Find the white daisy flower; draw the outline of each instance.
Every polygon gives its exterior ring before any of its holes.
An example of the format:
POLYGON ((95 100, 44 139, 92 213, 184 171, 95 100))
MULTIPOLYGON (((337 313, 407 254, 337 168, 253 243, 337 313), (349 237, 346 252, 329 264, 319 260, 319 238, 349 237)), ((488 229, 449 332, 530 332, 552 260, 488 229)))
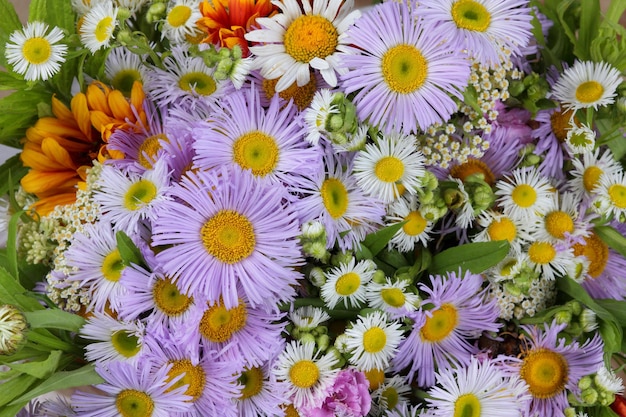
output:
POLYGON ((99 4, 108 2, 108 0, 71 0, 71 4, 73 9, 79 16, 83 16, 87 14, 92 8, 99 4))
MULTIPOLYGON (((392 416, 391 411, 405 409, 409 403, 409 397, 412 390, 405 377, 397 374, 390 378, 385 378, 384 382, 372 392, 372 404, 371 415, 380 415, 384 413, 388 416, 392 416)), ((410 414, 399 414, 398 417, 418 416, 412 413, 410 414)), ((412 409, 406 411, 414 411, 412 409)))
POLYGON ((79 30, 81 41, 93 54, 100 49, 108 47, 113 37, 113 33, 117 23, 117 18, 118 8, 113 6, 113 2, 99 3, 92 7, 84 17, 79 30))
POLYGON ((416 137, 412 135, 402 135, 396 132, 378 139, 376 144, 367 144, 364 150, 358 153, 354 161, 354 174, 360 187, 367 193, 387 203, 391 203, 406 190, 411 194, 415 194, 421 183, 421 178, 425 174, 424 163, 424 157, 417 147, 416 137))
POLYGON ((624 387, 622 378, 618 376, 614 373, 612 369, 608 368, 604 365, 599 369, 594 378, 594 381, 597 387, 601 389, 603 392, 613 394, 619 394, 621 395, 624 391, 624 387))
POLYGON ((110 165, 103 165, 98 184, 99 188, 94 194, 94 199, 100 204, 102 212, 102 219, 113 224, 115 230, 122 230, 129 234, 137 232, 142 222, 147 219, 152 221, 155 207, 161 202, 167 199, 166 194, 169 185, 168 172, 169 168, 165 159, 158 159, 152 169, 140 174, 130 171, 126 173, 110 165))
POLYGON ((326 273, 326 281, 322 287, 320 294, 322 299, 328 308, 332 309, 338 304, 342 302, 345 307, 355 307, 365 302, 366 284, 371 281, 375 271, 371 266, 370 262, 364 260, 357 263, 354 257, 347 263, 343 263, 338 267, 332 269, 326 273))
POLYGON ((599 214, 609 216, 614 216, 618 221, 623 222, 626 215, 626 173, 620 172, 618 173, 604 174, 600 176, 598 184, 593 191, 597 194, 593 206, 599 214))
POLYGON ((529 232, 534 229, 534 224, 516 219, 496 211, 488 210, 481 213, 477 219, 477 224, 483 229, 471 239, 475 242, 487 242, 492 241, 507 240, 513 253, 518 254, 522 252, 522 246, 531 240, 531 236, 529 232))
MULTIPOLYGON (((125 8, 129 10, 133 14, 140 10, 144 5, 148 3, 148 0, 115 0, 115 1, 120 8, 125 8)), ((92 4, 95 0, 91 0, 92 4)))
POLYGON ((476 214, 471 202, 470 196, 465 188, 465 184, 462 180, 449 176, 447 180, 457 182, 458 192, 460 196, 459 200, 462 202, 460 206, 453 209, 456 217, 455 220, 455 225, 460 228, 465 229, 469 228, 473 224, 476 214))
POLYGON ((572 153, 576 154, 580 154, 593 152, 596 142, 596 135, 594 131, 584 124, 576 125, 568 129, 565 143, 566 143, 572 153))
POLYGON ((198 34, 198 29, 195 23, 203 17, 200 11, 200 0, 170 0, 167 10, 166 15, 161 28, 162 34, 162 39, 167 38, 173 44, 180 44, 186 42, 188 38, 192 38, 198 34))
POLYGON ((233 63, 233 66, 229 74, 229 78, 237 90, 241 89, 248 78, 248 76, 252 70, 253 60, 252 58, 247 57, 238 59, 233 63))
POLYGON ((554 86, 552 92, 553 97, 559 101, 564 107, 573 109, 575 110, 592 107, 597 110, 600 106, 606 106, 613 103, 615 99, 617 87, 622 83, 622 77, 620 71, 605 62, 577 61, 573 66, 565 70, 554 86))
POLYGON ((91 362, 106 363, 114 361, 122 361, 132 363, 136 363, 139 358, 147 351, 147 345, 143 343, 146 331, 145 326, 140 320, 130 321, 121 321, 113 318, 106 314, 96 312, 93 316, 88 319, 79 332, 80 336, 91 341, 85 348, 85 356, 87 360, 91 362))
POLYGON ((541 273, 543 277, 549 280, 554 280, 558 276, 564 276, 571 269, 574 262, 574 256, 572 248, 566 248, 558 247, 557 244, 551 241, 535 241, 527 247, 527 260, 529 264, 536 271, 541 273))
POLYGON ((308 408, 314 406, 317 400, 324 396, 325 391, 333 382, 339 369, 333 369, 338 360, 332 352, 320 357, 319 352, 315 352, 315 343, 302 344, 297 341, 291 341, 276 359, 275 366, 272 372, 279 381, 285 381, 288 385, 287 396, 296 408, 308 408))
POLYGON ((551 197, 554 190, 547 178, 541 175, 537 169, 533 168, 520 168, 513 171, 512 176, 507 176, 506 179, 497 181, 495 195, 498 197, 496 201, 502 208, 504 214, 514 219, 518 219, 524 221, 530 220, 543 213, 550 207, 551 197))
POLYGON ((491 282, 499 282, 511 280, 520 272, 525 264, 525 257, 520 253, 511 252, 513 253, 508 256, 484 273, 491 282))
POLYGON ((392 316, 399 315, 404 316, 408 312, 415 311, 420 302, 420 297, 416 294, 409 291, 408 288, 412 282, 405 280, 399 280, 393 281, 387 277, 384 283, 379 283, 372 281, 366 286, 366 296, 369 308, 379 309, 384 311, 392 316))
POLYGON ((293 311, 289 314, 289 318, 298 329, 305 331, 311 331, 330 319, 330 316, 321 308, 310 306, 304 306, 293 311))
POLYGON ((612 175, 622 171, 622 167, 615 159, 610 150, 606 149, 601 156, 599 147, 592 153, 586 153, 582 154, 582 159, 576 158, 572 159, 573 168, 570 172, 572 179, 568 181, 568 187, 576 196, 579 199, 583 197, 591 197, 595 194, 595 190, 599 183, 601 175, 612 175))
POLYGON ((431 408, 435 410, 435 415, 448 416, 483 416, 516 417, 523 415, 527 402, 530 398, 526 384, 517 377, 509 377, 494 362, 487 360, 482 362, 473 356, 466 367, 452 368, 446 368, 437 374, 437 385, 429 390, 426 400, 431 408))
POLYGON ((131 52, 126 47, 118 47, 112 49, 107 56, 105 63, 105 75, 110 80, 110 84, 117 90, 120 90, 125 96, 129 97, 134 82, 139 81, 144 85, 148 69, 143 65, 141 56, 131 52))
POLYGON ((562 241, 568 237, 586 235, 586 224, 581 218, 579 211, 580 201, 574 193, 568 192, 562 192, 554 195, 550 206, 545 213, 537 218, 536 228, 532 232, 533 240, 545 240, 562 241))
POLYGON ((417 197, 413 195, 406 197, 402 197, 394 201, 389 207, 385 220, 386 226, 406 222, 401 229, 397 231, 389 242, 389 246, 397 249, 402 252, 409 252, 415 249, 418 244, 425 247, 431 238, 430 233, 433 227, 433 222, 426 219, 419 210, 417 197))
POLYGON ((369 371, 373 369, 384 369, 388 367, 392 358, 397 351, 397 348, 403 337, 400 323, 394 321, 388 322, 385 312, 376 311, 364 317, 360 315, 357 322, 350 328, 345 331, 346 338, 346 344, 351 354, 349 361, 353 365, 358 369, 364 371, 369 371))
POLYGON ((5 55, 9 64, 13 66, 15 72, 24 76, 26 81, 47 80, 59 71, 67 53, 67 46, 59 43, 64 37, 63 31, 57 27, 53 27, 48 34, 48 26, 44 23, 35 21, 29 23, 23 28, 12 33, 6 45, 5 55))
POLYGON ((311 144, 316 145, 318 144, 321 137, 327 132, 325 128, 328 118, 335 113, 339 113, 337 106, 332 104, 333 102, 334 94, 328 89, 321 89, 316 92, 310 105, 304 112, 304 117, 303 119, 306 125, 308 134, 306 138, 311 144))
POLYGON ((349 50, 344 34, 347 29, 360 15, 360 11, 353 10, 354 0, 313 0, 313 4, 308 0, 301 1, 293 0, 286 0, 275 3, 283 12, 268 18, 257 18, 256 22, 262 29, 253 30, 245 35, 247 41, 265 43, 262 45, 249 47, 255 57, 256 67, 260 68, 262 77, 269 79, 280 78, 274 89, 279 93, 295 83, 301 87, 310 81, 310 68, 318 70, 326 82, 332 87, 338 85, 336 72, 343 73, 347 70, 339 67, 339 56, 349 50))

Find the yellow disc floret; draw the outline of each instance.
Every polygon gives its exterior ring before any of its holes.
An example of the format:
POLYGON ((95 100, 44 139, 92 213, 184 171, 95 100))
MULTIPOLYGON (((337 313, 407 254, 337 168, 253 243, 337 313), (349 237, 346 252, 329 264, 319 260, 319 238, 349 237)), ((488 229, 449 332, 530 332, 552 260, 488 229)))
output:
POLYGON ((395 92, 403 94, 412 93, 421 87, 427 79, 428 71, 428 63, 426 59, 420 51, 412 45, 405 44, 401 44, 389 48, 382 57, 381 65, 384 80, 390 89, 395 92))
POLYGON ((302 15, 294 20, 287 29, 284 36, 284 46, 286 51, 294 60, 304 63, 308 63, 314 58, 319 58, 323 59, 334 53, 339 42, 339 36, 337 30, 331 22, 323 16, 317 15, 302 15))
POLYGON ((220 261, 229 264, 234 264, 246 258, 254 251, 256 240, 253 225, 247 217, 235 211, 229 210, 221 210, 206 222, 201 229, 201 235, 202 241, 208 253, 220 261))

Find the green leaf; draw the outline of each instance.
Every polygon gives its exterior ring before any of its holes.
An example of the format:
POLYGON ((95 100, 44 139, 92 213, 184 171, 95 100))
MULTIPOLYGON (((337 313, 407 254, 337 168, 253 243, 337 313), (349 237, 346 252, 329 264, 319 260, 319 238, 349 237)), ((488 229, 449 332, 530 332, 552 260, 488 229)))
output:
POLYGON ((0 65, 6 68, 7 67, 7 63, 5 55, 5 50, 6 44, 9 40, 10 36, 13 32, 22 28, 22 25, 12 3, 7 0, 0 0, 0 17, 0 65))
POLYGON ((15 363, 7 364, 10 368, 21 371, 22 373, 30 375, 40 379, 48 378, 53 373, 56 371, 59 365, 63 352, 58 350, 51 351, 47 359, 43 361, 19 363, 15 363))
POLYGON ((73 332, 77 332, 85 324, 85 319, 79 315, 70 313, 59 309, 45 309, 47 310, 42 310, 24 313, 28 321, 31 328, 48 328, 65 330, 73 332))
POLYGON ((456 272, 460 269, 463 271, 469 271, 473 273, 481 273, 504 259, 509 252, 510 246, 508 241, 496 241, 492 242, 476 242, 453 247, 443 251, 435 255, 429 268, 429 273, 435 275, 442 275, 448 272, 456 272))
POLYGON ((586 0, 580 3, 580 22, 577 39, 574 50, 578 58, 582 60, 586 60, 590 59, 591 42, 597 37, 600 24, 601 14, 599 0, 586 0))
POLYGON ((596 299, 595 301, 601 306, 605 309, 611 313, 618 322, 623 324, 624 327, 626 327, 626 301, 622 300, 606 299, 596 299))
POLYGON ((12 402, 11 404, 30 400, 46 393, 59 390, 88 385, 94 385, 103 383, 104 381, 97 373, 93 365, 90 364, 76 370, 58 372, 54 374, 49 378, 23 395, 12 402))
POLYGON ((28 172, 28 168, 24 167, 20 159, 18 154, 6 160, 4 164, 0 168, 0 195, 6 195, 9 191, 17 189, 20 179, 28 172))
POLYGON ((29 22, 38 21, 47 22, 47 0, 31 0, 29 9, 29 13, 28 18, 29 22))
POLYGON ((23 90, 14 93, 0 100, 0 143, 7 143, 8 140, 14 140, 14 144, 19 145, 15 140, 23 137, 27 128, 31 126, 38 117, 38 104, 42 102, 46 103, 50 103, 51 99, 51 92, 43 90, 40 87, 29 90, 23 90))
POLYGON ((22 308, 25 311, 41 310, 43 308, 36 299, 24 296, 26 289, 2 266, 0 266, 0 303, 9 304, 22 308))
POLYGON ((608 245, 611 248, 622 255, 624 257, 626 257, 626 237, 612 227, 610 226, 594 226, 594 231, 602 241, 608 245))
MULTIPOLYGON (((2 395, 0 395, 0 407, 7 404, 28 390, 31 385, 38 379, 28 374, 23 374, 7 381, 2 381, 2 395)), ((19 402, 16 400, 12 402, 19 402)))
POLYGON ((366 236, 365 240, 360 244, 367 247, 373 256, 376 256, 380 251, 386 247, 397 231, 401 229, 406 222, 407 221, 388 226, 366 236))
POLYGON ((17 77, 12 73, 1 71, 0 74, 0 90, 21 90, 27 88, 27 82, 22 79, 17 77))
POLYGON ((147 267, 146 263, 140 250, 134 243, 127 234, 122 231, 117 231, 116 236, 117 246, 121 257, 125 264, 128 265, 133 264, 145 267, 147 267))
POLYGON ((380 260, 396 268, 397 269, 403 267, 407 267, 409 264, 403 254, 396 250, 391 250, 383 249, 377 256, 380 260))

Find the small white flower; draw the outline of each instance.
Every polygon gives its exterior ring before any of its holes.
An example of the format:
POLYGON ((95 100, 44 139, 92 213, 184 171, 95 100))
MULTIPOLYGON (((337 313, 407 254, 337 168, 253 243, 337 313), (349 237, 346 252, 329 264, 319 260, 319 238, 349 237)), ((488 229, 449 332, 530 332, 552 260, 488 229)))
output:
POLYGON ((593 152, 596 142, 596 136, 595 132, 585 125, 576 125, 568 130, 566 138, 566 143, 568 146, 572 153, 579 154, 593 152))
POLYGON ((163 38, 167 38, 172 44, 178 44, 186 42, 188 38, 193 37, 197 35, 198 29, 195 23, 203 17, 200 11, 200 0, 174 0, 169 2, 166 15, 161 29, 163 38))
POLYGON ((394 321, 388 323, 385 312, 376 311, 364 317, 360 316, 355 324, 350 328, 345 331, 347 337, 346 344, 352 354, 349 361, 360 370, 365 371, 369 371, 373 369, 384 369, 388 367, 392 358, 397 351, 397 347, 403 338, 400 324, 394 321))
POLYGON ((537 169, 533 168, 519 168, 512 172, 512 177, 508 177, 504 180, 497 181, 495 195, 498 196, 497 202, 503 210, 504 214, 514 219, 525 221, 534 219, 548 209, 551 203, 551 197, 554 190, 547 178, 541 175, 537 169))
POLYGON ((118 8, 113 6, 112 2, 97 3, 85 16, 79 30, 82 43, 93 53, 102 48, 108 47, 113 37, 113 33, 117 23, 117 18, 118 8))
POLYGON ((565 70, 553 88, 552 95, 558 100, 567 108, 571 108, 575 110, 592 107, 597 110, 599 107, 608 105, 613 103, 616 95, 616 91, 622 80, 620 71, 605 62, 577 61, 573 66, 565 70))
POLYGON ((366 285, 372 278, 375 271, 368 267, 371 265, 365 261, 356 262, 353 257, 348 264, 344 263, 328 271, 326 275, 326 281, 321 289, 321 297, 327 306, 332 309, 341 302, 345 307, 354 307, 365 302, 366 285))
POLYGON ((605 174, 600 176, 598 185, 593 190, 597 195, 594 204, 596 211, 602 215, 613 216, 620 221, 624 221, 624 216, 626 216, 626 174, 623 172, 615 172, 617 173, 605 174))

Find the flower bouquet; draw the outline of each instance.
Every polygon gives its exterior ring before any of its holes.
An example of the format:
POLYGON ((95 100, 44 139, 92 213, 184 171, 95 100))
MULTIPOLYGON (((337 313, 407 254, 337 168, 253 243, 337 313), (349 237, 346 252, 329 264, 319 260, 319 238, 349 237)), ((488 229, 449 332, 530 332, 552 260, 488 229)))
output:
POLYGON ((604 10, 596 0, 450 0, 388 1, 358 9, 351 0, 32 0, 28 23, 23 27, 8 0, 0 0, 0 89, 15 91, 0 101, 0 143, 22 149, 0 168, 2 250, 0 254, 0 416, 296 416, 605 417, 626 415, 620 372, 625 362, 626 286, 626 83, 626 29, 618 24, 626 1, 615 0, 604 10))

